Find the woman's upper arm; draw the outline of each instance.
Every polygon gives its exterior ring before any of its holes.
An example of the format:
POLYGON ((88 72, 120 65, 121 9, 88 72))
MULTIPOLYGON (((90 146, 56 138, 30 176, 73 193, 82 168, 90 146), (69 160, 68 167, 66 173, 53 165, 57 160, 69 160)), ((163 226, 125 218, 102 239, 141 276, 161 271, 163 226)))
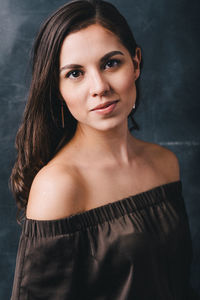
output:
POLYGON ((66 217, 78 210, 79 197, 78 199, 79 191, 79 187, 76 179, 71 172, 66 171, 61 168, 44 168, 38 173, 34 179, 30 190, 28 202, 26 212, 26 216, 28 219, 43 220, 50 220, 62 218, 66 217))

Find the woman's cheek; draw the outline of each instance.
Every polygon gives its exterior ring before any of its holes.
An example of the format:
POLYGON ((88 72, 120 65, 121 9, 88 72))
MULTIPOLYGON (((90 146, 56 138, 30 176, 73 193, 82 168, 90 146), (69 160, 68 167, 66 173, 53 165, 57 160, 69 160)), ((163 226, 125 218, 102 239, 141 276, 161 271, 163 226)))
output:
POLYGON ((135 88, 135 84, 133 68, 129 67, 125 68, 122 73, 121 71, 115 79, 115 83, 116 89, 120 92, 128 92, 130 90, 135 88))
POLYGON ((86 103, 84 104, 83 93, 82 91, 82 93, 77 89, 79 88, 73 88, 71 89, 68 85, 68 89, 66 86, 63 90, 61 87, 60 91, 63 98, 70 112, 77 121, 83 114, 85 108, 86 110, 86 103), (84 106, 83 108, 83 104, 84 106))
POLYGON ((76 97, 73 92, 74 88, 73 90, 69 85, 63 84, 61 85, 60 86, 60 92, 65 102, 68 107, 69 108, 74 106, 75 104, 76 106, 76 102, 74 101, 76 97))

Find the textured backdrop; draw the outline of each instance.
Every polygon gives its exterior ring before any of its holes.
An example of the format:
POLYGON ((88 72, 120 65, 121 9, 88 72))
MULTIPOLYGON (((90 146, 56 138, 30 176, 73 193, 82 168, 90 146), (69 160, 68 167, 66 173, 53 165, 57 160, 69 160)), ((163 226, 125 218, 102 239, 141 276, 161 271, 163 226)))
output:
MULTIPOLYGON (((110 2, 115 4, 127 19, 135 35, 137 43, 142 47, 144 65, 141 77, 141 104, 138 110, 136 118, 141 128, 139 132, 133 134, 142 139, 160 144, 172 150, 178 157, 180 162, 184 196, 189 219, 193 243, 194 255, 191 271, 191 277, 194 288, 200 292, 200 154, 200 115, 199 82, 198 78, 200 62, 199 39, 200 32, 198 20, 199 16, 200 0, 187 0, 114 0, 110 2)), ((1 114, 0 123, 0 185, 1 189, 0 206, 0 299, 5 300, 10 298, 14 272, 16 255, 20 232, 20 228, 16 221, 16 213, 15 202, 8 188, 8 179, 15 159, 14 140, 24 107, 30 75, 28 61, 33 38, 44 18, 57 8, 66 2, 62 0, 0 0, 0 110, 1 114)))

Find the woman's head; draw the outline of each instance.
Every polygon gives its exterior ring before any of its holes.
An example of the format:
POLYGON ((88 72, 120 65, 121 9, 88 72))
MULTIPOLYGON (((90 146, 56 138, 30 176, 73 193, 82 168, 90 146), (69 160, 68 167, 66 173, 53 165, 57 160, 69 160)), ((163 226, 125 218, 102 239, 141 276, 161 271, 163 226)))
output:
MULTIPOLYGON (((61 100, 62 98, 59 92, 59 84, 60 52, 64 39, 71 33, 73 33, 85 28, 93 24, 99 24, 107 29, 116 35, 122 44, 128 51, 132 57, 135 57, 137 45, 130 29, 125 19, 112 4, 103 1, 93 0, 80 0, 70 2, 59 9, 45 22, 40 31, 35 42, 34 53, 32 90, 36 91, 43 94, 43 97, 36 95, 35 99, 40 98, 40 104, 42 105, 41 100, 42 98, 46 105, 44 109, 49 109, 50 113, 49 116, 50 120, 52 119, 54 126, 61 128, 61 100)), ((65 107, 64 115, 65 117, 65 133, 72 136, 75 131, 77 122, 71 115, 66 106, 65 107)), ((138 104, 136 100, 136 109, 138 104)))
MULTIPOLYGON (((139 68, 135 68, 132 57, 129 52, 124 46, 116 35, 101 25, 97 24, 93 24, 83 29, 71 33, 65 38, 61 48, 60 57, 60 72, 59 87, 62 97, 71 113, 78 122, 77 135, 80 129, 82 132, 90 128, 94 128, 101 131, 106 131, 117 127, 121 127, 123 123, 127 123, 127 117, 132 110, 136 97, 136 89, 135 82, 139 76, 139 68), (105 104, 108 108, 101 110, 95 109, 105 104)), ((134 59, 136 64, 139 65, 139 55, 135 55, 134 59)))
MULTIPOLYGON (((18 152, 18 157, 12 172, 11 179, 11 187, 16 198, 19 211, 25 209, 31 184, 34 177, 39 170, 55 155, 58 150, 72 138, 76 130, 77 122, 68 109, 67 105, 64 106, 64 118, 65 128, 62 128, 62 122, 61 103, 63 103, 63 96, 60 90, 60 54, 63 43, 69 35, 87 28, 91 25, 98 24, 116 36, 119 41, 128 52, 133 59, 136 54, 137 45, 130 29, 125 19, 112 4, 104 1, 92 0, 79 0, 70 2, 63 6, 50 16, 42 26, 35 40, 33 51, 33 60, 32 79, 28 99, 25 110, 22 124, 17 134, 16 141, 16 145, 18 152)), ((137 92, 136 109, 138 102, 138 80, 136 83, 137 92)), ((139 68, 138 62, 133 60, 134 68, 139 68)), ((135 128, 138 126, 130 114, 135 128)))

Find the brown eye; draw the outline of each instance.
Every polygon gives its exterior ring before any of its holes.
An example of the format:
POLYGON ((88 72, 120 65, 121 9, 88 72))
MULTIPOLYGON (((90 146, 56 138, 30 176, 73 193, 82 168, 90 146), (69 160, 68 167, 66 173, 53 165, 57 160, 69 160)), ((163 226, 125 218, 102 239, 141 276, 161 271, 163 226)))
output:
POLYGON ((77 78, 81 76, 83 72, 79 70, 75 70, 68 72, 66 76, 68 78, 77 78))
POLYGON ((120 60, 114 59, 110 59, 112 60, 107 61, 107 63, 106 63, 104 68, 106 69, 115 67, 119 65, 120 64, 120 60))

